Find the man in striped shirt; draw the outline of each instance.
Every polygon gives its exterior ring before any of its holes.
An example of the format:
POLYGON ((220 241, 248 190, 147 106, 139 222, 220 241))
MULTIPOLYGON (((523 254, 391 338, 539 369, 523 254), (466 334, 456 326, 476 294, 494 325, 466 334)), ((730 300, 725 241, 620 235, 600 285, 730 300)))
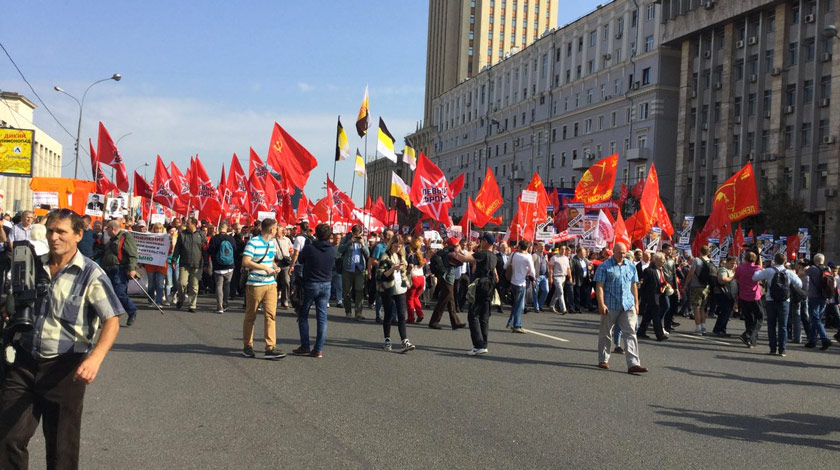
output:
POLYGON ((255 357, 253 346, 253 334, 257 308, 262 303, 265 315, 265 359, 279 359, 285 357, 285 353, 275 347, 275 318, 277 301, 276 274, 281 271, 274 263, 276 248, 274 240, 277 227, 275 219, 266 219, 261 222, 261 234, 251 238, 246 245, 242 260, 242 267, 249 270, 248 278, 246 284, 246 304, 243 325, 243 339, 244 343, 243 356, 251 358, 255 357))
POLYGON ((45 270, 50 279, 46 294, 36 301, 34 307, 34 328, 23 333, 13 352, 3 351, 6 358, 14 357, 0 390, 0 468, 28 468, 27 446, 43 415, 43 428, 46 444, 47 468, 78 469, 81 422, 85 389, 96 377, 100 366, 115 340, 119 330, 118 316, 125 312, 105 272, 94 262, 76 249, 85 227, 82 218, 68 209, 51 212, 46 223, 50 248, 48 265, 45 270), (102 331, 97 344, 93 348, 93 338, 101 324, 102 331))

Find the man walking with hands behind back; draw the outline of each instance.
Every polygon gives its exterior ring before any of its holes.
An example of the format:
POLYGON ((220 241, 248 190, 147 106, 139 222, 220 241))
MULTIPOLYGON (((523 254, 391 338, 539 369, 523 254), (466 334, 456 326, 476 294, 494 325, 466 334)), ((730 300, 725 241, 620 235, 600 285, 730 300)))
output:
POLYGON ((614 245, 613 256, 602 263, 597 270, 594 277, 596 285, 596 298, 601 318, 599 340, 599 359, 598 368, 609 369, 609 360, 613 326, 618 324, 626 340, 625 355, 629 373, 643 373, 649 370, 641 366, 638 351, 638 342, 635 329, 639 309, 638 286, 638 275, 635 266, 624 258, 628 250, 623 243, 619 242, 614 245))
POLYGON ((121 228, 118 220, 112 220, 107 223, 105 231, 109 237, 109 241, 104 248, 100 264, 105 271, 122 306, 128 314, 127 326, 131 326, 136 319, 137 308, 128 295, 128 282, 136 276, 137 262, 137 254, 136 241, 130 232, 121 228))

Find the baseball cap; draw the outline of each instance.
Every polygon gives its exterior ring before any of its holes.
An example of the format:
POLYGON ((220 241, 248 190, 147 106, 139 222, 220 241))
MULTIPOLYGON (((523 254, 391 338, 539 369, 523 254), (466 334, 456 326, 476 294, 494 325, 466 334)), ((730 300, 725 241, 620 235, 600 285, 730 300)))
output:
POLYGON ((484 240, 486 242, 491 245, 494 245, 496 241, 494 235, 490 233, 484 233, 480 238, 480 240, 484 240))

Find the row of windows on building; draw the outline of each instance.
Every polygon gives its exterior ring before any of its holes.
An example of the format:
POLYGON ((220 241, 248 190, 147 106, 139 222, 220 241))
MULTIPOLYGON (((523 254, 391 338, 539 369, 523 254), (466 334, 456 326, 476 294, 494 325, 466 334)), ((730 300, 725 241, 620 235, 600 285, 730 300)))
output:
MULTIPOLYGON (((829 172, 827 163, 820 163, 816 165, 816 174, 812 176, 811 165, 802 165, 799 167, 798 184, 800 190, 808 190, 812 188, 812 177, 815 178, 816 187, 820 189, 828 186, 828 180, 829 172)), ((701 176, 697 177, 695 185, 695 178, 688 176, 686 178, 684 187, 687 191, 687 196, 691 199, 695 194, 699 195, 708 194, 706 191, 706 176, 701 176)), ((784 167, 777 180, 778 184, 788 188, 794 188, 794 176, 792 167, 784 167)), ((771 185, 768 170, 764 169, 759 171, 759 183, 762 188, 767 188, 771 185)), ((712 175, 710 180, 712 189, 717 188, 719 179, 717 175, 712 175)))

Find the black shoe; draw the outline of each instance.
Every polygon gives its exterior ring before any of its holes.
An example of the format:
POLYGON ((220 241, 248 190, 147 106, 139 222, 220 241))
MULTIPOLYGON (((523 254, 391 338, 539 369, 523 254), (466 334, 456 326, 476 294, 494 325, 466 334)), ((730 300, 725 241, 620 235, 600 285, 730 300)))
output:
POLYGON ((440 324, 435 323, 433 324, 429 324, 429 328, 439 330, 443 328, 439 325, 440 324))
POLYGON ((380 318, 376 318, 375 321, 377 324, 381 324, 382 323, 382 319, 380 318))
POLYGON ((191 313, 195 313, 196 311, 196 309, 191 307, 187 310, 191 313))
POLYGON ((725 332, 716 332, 715 335, 722 338, 726 338, 731 337, 731 334, 729 334, 725 332))
POLYGON ((816 343, 810 342, 807 343, 803 346, 806 348, 807 348, 811 349, 816 347, 816 343))
POLYGON ((638 333, 637 336, 638 339, 650 339, 650 337, 645 333, 638 333))
POLYGON ((833 343, 829 340, 827 340, 822 342, 821 350, 827 350, 832 344, 833 343))
POLYGON ((129 315, 126 324, 126 326, 132 326, 134 323, 136 318, 136 314, 132 315, 129 315))
POLYGON ((247 358, 252 358, 256 357, 252 346, 245 346, 242 351, 242 355, 247 358))
POLYGON ((625 353, 622 347, 617 345, 613 351, 614 354, 621 354, 623 355, 625 353))
POLYGON ((664 335, 660 337, 658 337, 655 339, 659 342, 665 341, 669 339, 669 336, 664 336, 664 335))
POLYGON ((275 347, 270 350, 265 351, 265 359, 280 359, 286 357, 286 354, 284 353, 280 350, 275 347))
POLYGON ((176 309, 180 310, 182 308, 183 304, 183 302, 179 300, 180 301, 177 301, 175 305, 176 309))
POLYGON ((739 336, 739 338, 748 348, 750 345, 750 341, 746 334, 743 334, 739 336))
POLYGON ((840 332, 839 332, 835 334, 834 337, 839 343, 840 341, 840 332))
POLYGON ((672 322, 672 327, 676 327, 680 326, 680 323, 676 322, 672 322))

